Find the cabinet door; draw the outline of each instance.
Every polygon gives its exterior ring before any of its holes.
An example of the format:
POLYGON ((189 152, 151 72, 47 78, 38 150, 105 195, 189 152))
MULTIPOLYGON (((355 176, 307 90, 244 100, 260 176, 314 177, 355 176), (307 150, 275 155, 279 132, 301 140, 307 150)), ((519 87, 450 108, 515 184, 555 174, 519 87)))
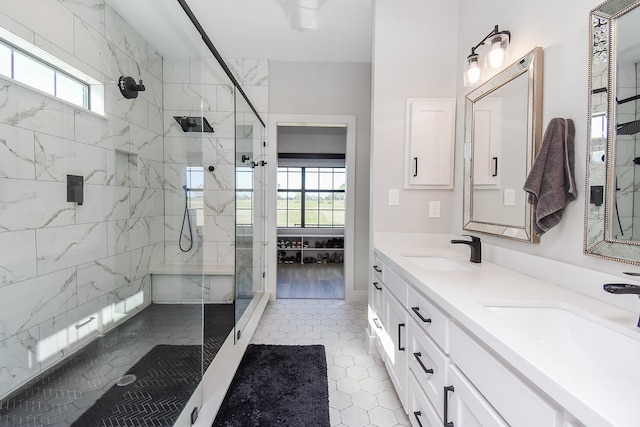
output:
POLYGON ((447 189, 453 188, 453 159, 454 137, 455 107, 455 99, 451 98, 443 99, 411 98, 407 100, 405 139, 405 189, 430 189, 434 188, 447 189))
POLYGON ((407 325, 408 317, 404 308, 385 287, 383 291, 383 299, 385 318, 384 326, 388 337, 387 345, 384 345, 386 354, 386 366, 400 400, 404 408, 407 408, 407 375, 408 371, 407 356, 407 325))
POLYGON ((445 423, 455 427, 508 427, 508 425, 498 414, 484 398, 462 374, 455 367, 450 366, 449 378, 451 385, 449 389, 445 391, 445 423))

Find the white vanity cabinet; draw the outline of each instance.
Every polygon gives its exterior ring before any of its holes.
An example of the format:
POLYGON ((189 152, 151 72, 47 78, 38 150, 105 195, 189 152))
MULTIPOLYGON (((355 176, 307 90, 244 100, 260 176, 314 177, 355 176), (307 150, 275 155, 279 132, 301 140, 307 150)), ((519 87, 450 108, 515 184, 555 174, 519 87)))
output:
POLYGON ((444 425, 452 427, 504 427, 508 426, 529 427, 568 427, 572 419, 560 408, 464 328, 448 313, 438 306, 422 292, 421 287, 403 279, 399 273, 400 269, 387 263, 384 267, 384 284, 382 292, 382 310, 384 318, 381 336, 383 355, 387 369, 405 410, 414 427, 439 426, 444 425))
POLYGON ((384 357, 384 350, 382 346, 382 338, 384 334, 384 328, 383 324, 384 320, 383 303, 384 275, 385 265, 380 260, 376 258, 373 267, 374 272, 372 282, 369 288, 368 295, 369 306, 368 309, 368 334, 370 338, 369 346, 371 350, 376 349, 378 353, 384 357))

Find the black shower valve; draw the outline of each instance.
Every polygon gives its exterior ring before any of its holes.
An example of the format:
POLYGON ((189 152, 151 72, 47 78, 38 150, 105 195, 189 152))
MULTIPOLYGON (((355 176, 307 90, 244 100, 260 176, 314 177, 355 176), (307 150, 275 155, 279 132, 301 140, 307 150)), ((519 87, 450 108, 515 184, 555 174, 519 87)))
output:
POLYGON ((127 99, 132 99, 137 97, 139 91, 145 91, 145 87, 141 79, 138 84, 137 84, 133 78, 128 76, 121 76, 118 82, 118 86, 120 90, 122 95, 127 99))

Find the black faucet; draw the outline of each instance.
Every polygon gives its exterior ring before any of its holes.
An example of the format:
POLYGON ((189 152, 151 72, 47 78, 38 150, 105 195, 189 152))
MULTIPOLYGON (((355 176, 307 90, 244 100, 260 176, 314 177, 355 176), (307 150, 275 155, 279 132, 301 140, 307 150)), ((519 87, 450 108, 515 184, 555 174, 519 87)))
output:
MULTIPOLYGON (((640 286, 629 284, 612 283, 610 284, 604 284, 603 289, 607 292, 614 294, 632 294, 637 295, 640 299, 640 286)), ((637 326, 640 327, 640 318, 639 318, 637 326)))
POLYGON ((465 244, 469 245, 470 249, 470 262, 477 263, 481 263, 481 241, 479 237, 467 235, 472 239, 470 241, 464 240, 451 240, 451 244, 465 244))

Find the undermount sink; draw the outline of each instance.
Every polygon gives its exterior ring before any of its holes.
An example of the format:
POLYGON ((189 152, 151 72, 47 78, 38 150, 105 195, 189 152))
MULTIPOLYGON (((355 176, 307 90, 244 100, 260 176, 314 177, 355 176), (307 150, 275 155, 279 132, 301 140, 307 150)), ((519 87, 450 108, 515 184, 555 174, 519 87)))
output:
POLYGON ((512 326, 518 329, 522 335, 534 340, 538 345, 542 346, 557 359, 563 359, 575 367, 590 369, 584 373, 596 371, 626 377, 631 376, 640 381, 640 375, 637 370, 628 368, 635 366, 640 358, 640 332, 634 337, 634 331, 627 331, 615 324, 602 320, 591 319, 569 308, 554 306, 512 306, 495 304, 484 306, 504 319, 512 326))
POLYGON ((455 260, 449 258, 436 256, 406 256, 404 257, 419 267, 426 270, 439 271, 472 271, 473 269, 469 266, 467 266, 455 260))

